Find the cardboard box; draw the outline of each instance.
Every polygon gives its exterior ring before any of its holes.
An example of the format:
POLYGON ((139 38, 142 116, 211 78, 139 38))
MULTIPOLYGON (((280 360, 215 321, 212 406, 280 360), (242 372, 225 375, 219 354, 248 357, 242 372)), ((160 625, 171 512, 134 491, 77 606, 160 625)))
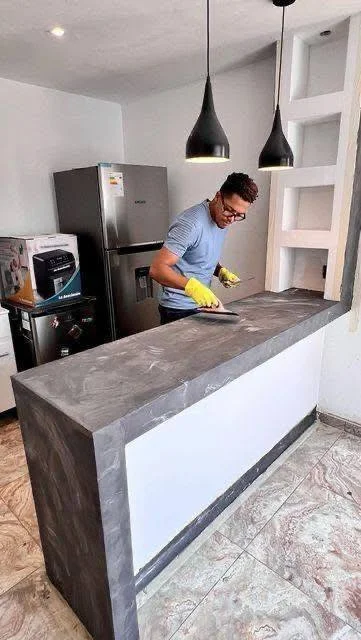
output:
POLYGON ((81 295, 81 283, 77 239, 75 235, 67 234, 55 234, 53 235, 24 236, 0 238, 0 267, 2 295, 4 299, 35 307, 75 298, 81 295))

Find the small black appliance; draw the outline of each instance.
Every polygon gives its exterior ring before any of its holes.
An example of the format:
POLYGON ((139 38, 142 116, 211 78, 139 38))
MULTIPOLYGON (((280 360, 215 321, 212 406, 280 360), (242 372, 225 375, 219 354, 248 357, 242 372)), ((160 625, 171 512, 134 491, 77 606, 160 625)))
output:
POLYGON ((22 371, 99 345, 97 337, 95 315, 95 297, 83 297, 73 301, 69 301, 50 306, 32 308, 24 305, 2 301, 2 306, 9 310, 9 317, 18 371, 22 371))
POLYGON ((45 252, 36 254, 33 257, 34 274, 36 283, 37 291, 45 300, 61 291, 73 274, 76 268, 74 255, 70 252, 60 249, 56 249, 45 252))

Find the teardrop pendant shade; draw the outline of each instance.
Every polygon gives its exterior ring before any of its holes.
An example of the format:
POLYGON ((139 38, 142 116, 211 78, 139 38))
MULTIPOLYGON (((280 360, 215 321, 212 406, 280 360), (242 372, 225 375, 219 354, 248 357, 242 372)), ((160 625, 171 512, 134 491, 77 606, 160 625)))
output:
POLYGON ((283 132, 279 105, 277 105, 272 130, 270 135, 259 157, 259 169, 266 171, 279 170, 292 168, 294 165, 294 158, 292 150, 283 132))
POLYGON ((186 160, 189 162, 207 163, 214 162, 224 162, 229 160, 230 154, 229 143, 226 135, 217 117, 214 106, 213 95, 210 77, 208 76, 206 82, 202 107, 200 114, 194 127, 187 141, 186 148, 186 160))
POLYGON ((272 0, 274 5, 278 7, 285 7, 290 6, 290 5, 295 3, 295 0, 272 0))

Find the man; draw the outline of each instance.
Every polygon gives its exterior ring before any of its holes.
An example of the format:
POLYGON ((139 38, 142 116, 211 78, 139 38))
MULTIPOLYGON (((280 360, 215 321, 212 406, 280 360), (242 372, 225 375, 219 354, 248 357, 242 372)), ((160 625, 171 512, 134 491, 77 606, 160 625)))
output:
POLYGON ((243 173, 231 173, 211 202, 206 200, 179 214, 169 229, 165 243, 154 259, 150 269, 150 276, 163 286, 159 309, 162 325, 189 316, 199 307, 218 307, 220 302, 210 289, 212 276, 217 276, 225 288, 237 285, 240 281, 238 277, 219 263, 221 253, 227 230, 233 223, 245 219, 247 211, 258 195, 258 189, 253 180, 243 173))

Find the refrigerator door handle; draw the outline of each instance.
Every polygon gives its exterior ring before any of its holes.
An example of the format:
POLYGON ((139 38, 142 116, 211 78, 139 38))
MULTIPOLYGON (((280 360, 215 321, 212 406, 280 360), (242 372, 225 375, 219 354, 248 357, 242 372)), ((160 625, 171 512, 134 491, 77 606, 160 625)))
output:
POLYGON ((157 251, 162 248, 164 241, 156 241, 158 242, 153 242, 142 245, 134 245, 126 247, 119 247, 112 250, 108 250, 108 252, 115 252, 119 255, 137 254, 157 251))
POLYGON ((108 308, 110 319, 111 340, 114 341, 117 339, 116 324, 115 312, 113 291, 111 279, 110 251, 105 251, 105 272, 106 286, 108 301, 108 308))

